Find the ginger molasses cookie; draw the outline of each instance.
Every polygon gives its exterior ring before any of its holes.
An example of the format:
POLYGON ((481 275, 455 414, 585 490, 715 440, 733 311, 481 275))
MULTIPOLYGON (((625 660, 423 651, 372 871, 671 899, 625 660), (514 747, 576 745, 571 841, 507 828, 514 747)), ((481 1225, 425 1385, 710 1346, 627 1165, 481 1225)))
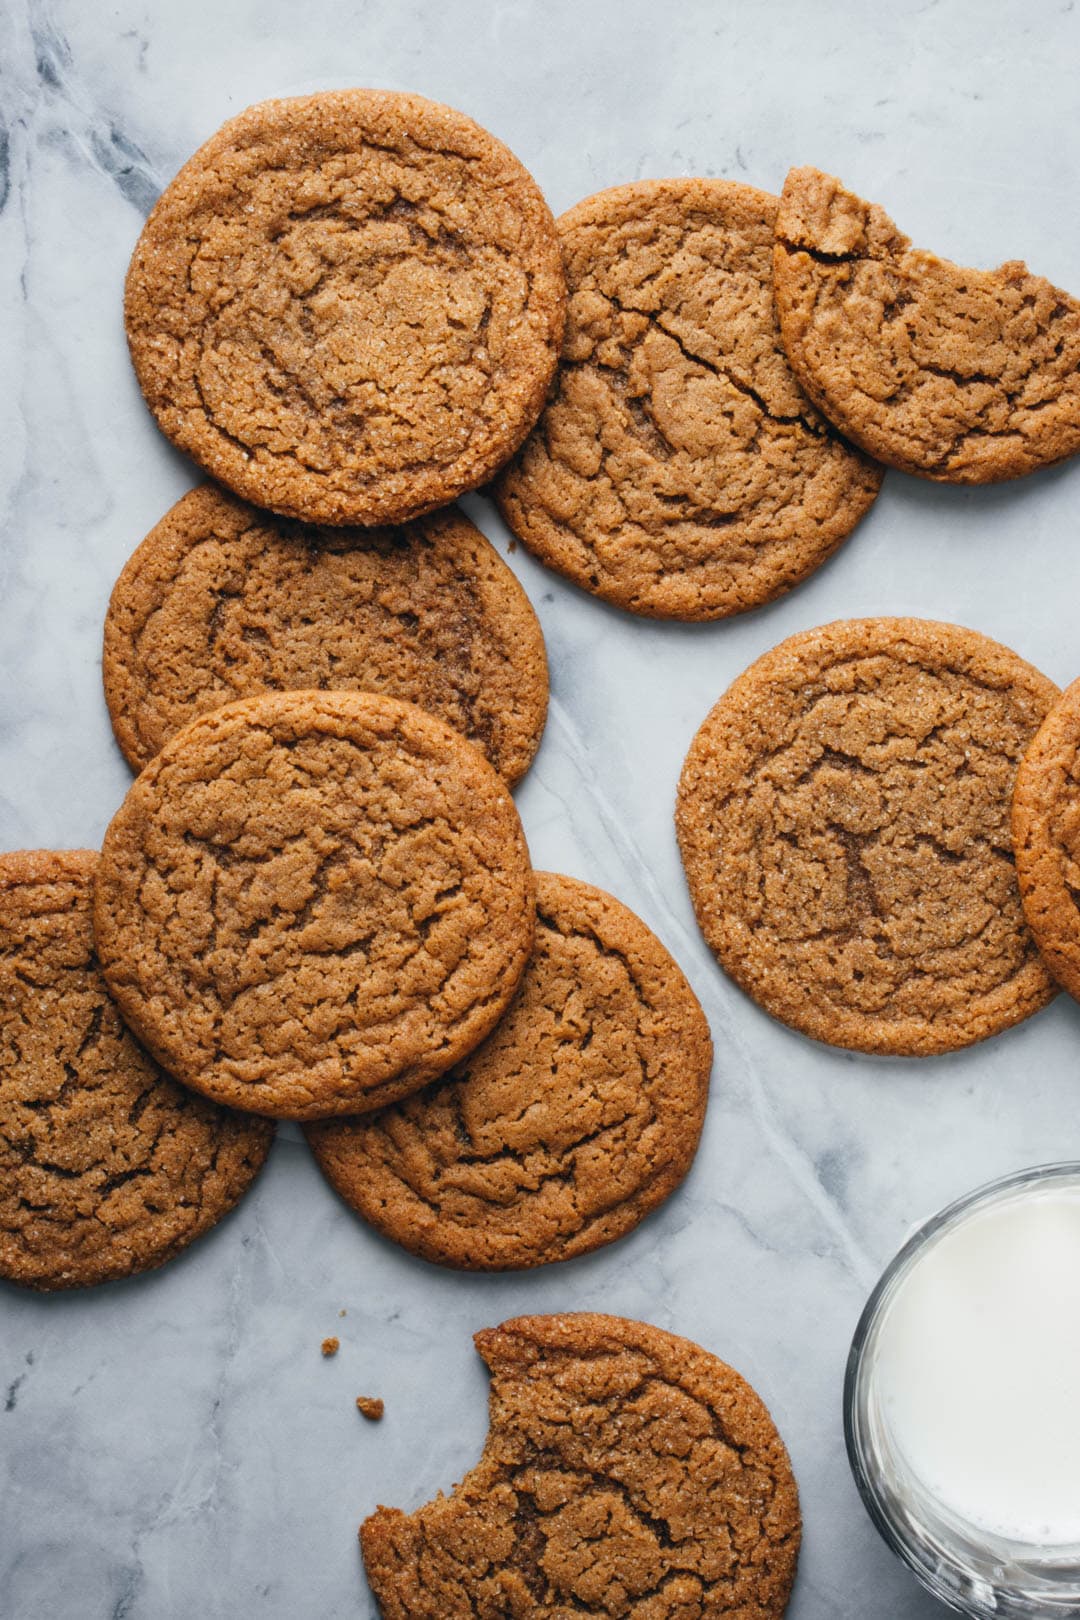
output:
POLYGON ((708 1026, 693 992, 674 960, 641 920, 613 897, 573 878, 537 873, 537 928, 535 948, 510 1007, 485 1043, 440 1081, 377 1114, 307 1127, 307 1136, 322 1170, 347 1203, 385 1235, 426 1259, 467 1270, 533 1266, 582 1254, 627 1233, 683 1179, 695 1152, 704 1116, 712 1054, 708 1026))
POLYGON ((1009 833, 1010 802, 1019 761, 1058 693, 1053 684, 1016 654, 972 630, 920 620, 883 618, 840 622, 794 636, 754 663, 716 704, 692 742, 680 780, 676 821, 682 856, 699 925, 722 966, 766 1011, 815 1039, 866 1052, 905 1055, 939 1053, 975 1042, 1025 1018, 1050 1000, 1055 990, 1024 919, 1009 833))
POLYGON ((310 1119, 357 1112, 395 1100, 451 1067, 487 1035, 510 1000, 529 955, 534 932, 535 894, 522 827, 506 785, 474 746, 440 720, 409 704, 365 692, 270 693, 232 703, 199 718, 178 732, 136 779, 106 834, 95 900, 95 932, 103 971, 126 1019, 163 1064, 181 1080, 217 1100, 273 1116, 310 1119))
POLYGON ((473 1615, 637 1617, 739 1616, 739 1620, 776 1620, 787 1606, 797 1563, 801 1527, 797 1492, 786 1449, 761 1399, 736 1371, 689 1341, 645 1324, 603 1314, 521 1317, 475 1335, 476 1346, 491 1371, 490 1426, 482 1458, 450 1496, 440 1496, 410 1515, 382 1507, 362 1525, 360 1536, 366 1571, 385 1620, 450 1620, 473 1615))
POLYGON ((1073 681, 1047 715, 1023 759, 1018 772, 1012 810, 1012 829, 1017 874, 1026 917, 1048 969, 1067 991, 1080 1000, 1080 681, 1073 681))
POLYGON ((879 460, 904 471, 944 482, 979 484, 1020 476, 1080 451, 1080 303, 1014 260, 991 272, 961 267, 913 247, 882 210, 846 191, 836 179, 813 168, 796 168, 787 177, 777 218, 774 272, 777 311, 788 357, 798 380, 838 429, 879 460))
POLYGON ((760 605, 802 580, 840 544, 875 499, 882 471, 840 438, 799 389, 784 355, 772 302, 772 252, 777 199, 746 186, 722 181, 690 179, 634 183, 600 193, 571 209, 558 221, 571 297, 567 330, 557 381, 537 427, 495 488, 500 508, 512 529, 540 559, 587 590, 637 614, 688 620, 716 619, 760 605))
POLYGON ((125 316, 131 354, 144 395, 163 432, 216 479, 257 504, 312 523, 397 523, 440 506, 486 481, 516 449, 539 412, 558 354, 567 297, 553 220, 536 184, 507 148, 461 113, 413 95, 373 90, 348 90, 260 103, 226 123, 188 162, 159 199, 136 246, 127 278, 125 316))
POLYGON ((415 702, 471 738, 511 784, 524 774, 538 745, 546 714, 548 687, 543 635, 527 596, 494 549, 463 513, 451 508, 396 529, 319 529, 272 517, 208 483, 183 497, 140 544, 114 587, 106 622, 103 666, 106 695, 118 742, 133 769, 139 770, 184 723, 229 701, 269 689, 367 689, 415 702))
POLYGON ((166 1076, 123 1025, 95 961, 91 916, 97 854, 89 851, 34 851, 0 855, 0 1277, 44 1291, 93 1284, 148 1270, 167 1261, 220 1220, 239 1201, 266 1159, 274 1132, 270 1122, 217 1107, 166 1076))

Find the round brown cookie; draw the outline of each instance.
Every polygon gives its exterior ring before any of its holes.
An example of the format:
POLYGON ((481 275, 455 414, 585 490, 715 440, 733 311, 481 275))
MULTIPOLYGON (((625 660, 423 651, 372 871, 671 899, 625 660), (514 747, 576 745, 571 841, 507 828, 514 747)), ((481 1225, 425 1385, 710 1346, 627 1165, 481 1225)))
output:
POLYGON ((397 530, 313 529, 269 516, 208 483, 184 496, 136 549, 115 586, 106 620, 103 669, 107 699, 119 747, 138 771, 184 723, 226 702, 269 689, 367 689, 415 702, 471 738, 511 784, 524 774, 538 746, 546 714, 548 683, 543 636, 531 605, 514 576, 472 522, 452 508, 397 530))
POLYGON ((376 1115, 307 1127, 307 1136, 321 1168, 345 1201, 386 1236, 427 1260, 458 1268, 490 1270, 534 1266, 583 1254, 627 1233, 680 1183, 693 1158, 704 1118, 712 1056, 708 1026, 692 990, 674 960, 640 919, 609 894, 568 877, 541 873, 537 876, 537 932, 533 955, 506 1014, 486 1041, 443 1080, 376 1115))
POLYGON ((977 484, 1017 477, 1080 451, 1080 303, 1015 261, 989 272, 961 267, 914 248, 882 210, 844 190, 837 180, 811 167, 789 172, 777 217, 774 271, 776 304, 787 354, 800 383, 839 429, 877 459, 912 474, 946 482, 977 484))
POLYGON ((95 961, 91 917, 97 853, 34 851, 0 855, 0 1277, 42 1290, 88 1285, 128 1276, 161 1265, 214 1225, 235 1205, 260 1170, 273 1138, 271 1123, 219 1108, 179 1086, 160 1069, 123 1026, 95 961))
POLYGON ((758 606, 797 583, 828 557, 872 504, 882 472, 840 439, 798 388, 785 358, 773 308, 771 274, 776 198, 723 180, 644 181, 606 191, 577 205, 558 220, 571 299, 562 363, 540 423, 495 488, 500 507, 511 528, 543 561, 587 590, 636 614, 691 620, 715 619, 758 606))
POLYGON ((385 1620, 449 1620, 479 1614, 561 1620, 570 1613, 641 1620, 731 1616, 740 1620, 773 1620, 784 1613, 794 1579, 801 1529, 797 1491, 786 1450, 761 1399, 735 1371, 691 1342, 644 1324, 601 1314, 520 1317, 474 1337, 492 1376, 489 1432, 482 1458, 450 1496, 440 1496, 410 1515, 382 1507, 362 1525, 360 1537, 367 1574, 385 1620))
POLYGON ((249 500, 291 517, 331 524, 399 522, 435 508, 486 481, 517 447, 537 416, 558 355, 567 297, 553 219, 534 181, 507 148, 461 113, 416 96, 376 90, 349 90, 260 103, 228 122, 191 158, 159 199, 136 246, 126 283, 125 317, 131 353, 142 390, 163 432, 213 476, 249 500))
POLYGON ((489 1033, 509 1001, 528 959, 534 932, 535 894, 522 827, 507 787, 479 751, 443 722, 408 703, 368 693, 267 693, 222 707, 182 728, 137 778, 106 834, 95 898, 95 930, 102 969, 125 1017, 159 1060, 178 1078, 219 1101, 273 1116, 311 1119, 361 1111, 398 1099, 449 1068, 489 1033))
POLYGON ((680 780, 676 820, 681 852, 699 925, 723 967, 766 1010, 814 1039, 875 1054, 922 1055, 959 1048, 1013 1025, 1047 1003, 1055 991, 1023 917, 1009 834, 1009 807, 1018 763, 1057 694, 1052 683, 1010 650, 969 629, 912 619, 869 619, 839 622, 792 637, 751 666, 716 704, 693 740, 680 780))
POLYGON ((1080 1000, 1080 681, 1073 681, 1047 715, 1025 754, 1018 771, 1012 809, 1012 832, 1018 880, 1026 918, 1048 969, 1067 991, 1080 1000))

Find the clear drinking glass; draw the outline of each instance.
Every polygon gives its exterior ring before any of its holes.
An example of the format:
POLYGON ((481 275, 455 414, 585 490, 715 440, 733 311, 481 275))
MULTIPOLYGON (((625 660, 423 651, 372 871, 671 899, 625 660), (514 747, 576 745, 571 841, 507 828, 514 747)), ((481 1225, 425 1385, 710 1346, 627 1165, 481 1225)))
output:
MULTIPOLYGON (((907 1463, 892 1434, 875 1377, 881 1328, 902 1284, 927 1249, 974 1214, 1050 1190, 1080 1190, 1080 1161, 1029 1168, 987 1184, 951 1204, 915 1232, 892 1261, 869 1299, 856 1330, 848 1360, 844 1392, 845 1437, 850 1464, 864 1504, 882 1537, 929 1591, 956 1611, 983 1620, 1047 1620, 1080 1615, 1080 1543, 1050 1547, 1011 1540, 968 1522, 933 1496, 907 1463)), ((1080 1497, 1080 1455, 1075 1479, 1080 1497)), ((1001 1422, 1010 1422, 1009 1410, 1003 1408, 1001 1422)))

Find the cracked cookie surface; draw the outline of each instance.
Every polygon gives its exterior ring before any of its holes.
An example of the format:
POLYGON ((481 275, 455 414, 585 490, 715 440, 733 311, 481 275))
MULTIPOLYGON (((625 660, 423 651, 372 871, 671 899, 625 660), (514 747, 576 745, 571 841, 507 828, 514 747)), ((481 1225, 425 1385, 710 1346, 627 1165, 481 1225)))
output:
POLYGON ((411 1515, 381 1507, 359 1532, 367 1573, 385 1620, 470 1620, 477 1615, 559 1620, 576 1613, 618 1620, 688 1620, 693 1617, 772 1620, 784 1613, 793 1582, 801 1534, 798 1497, 786 1450, 762 1401, 738 1373, 694 1344, 645 1324, 608 1316, 586 1313, 518 1318, 474 1337, 491 1374, 490 1427, 482 1458, 449 1497, 439 1497, 411 1515))
POLYGON ((91 921, 92 893, 99 856, 89 851, 29 851, 0 855, 0 1277, 42 1290, 92 1285, 160 1266, 209 1229, 235 1205, 258 1173, 272 1144, 270 1122, 222 1109, 187 1090, 161 1071, 123 1025, 95 961, 91 921))
POLYGON ((565 286, 553 220, 534 181, 508 149, 462 114, 419 97, 376 90, 352 90, 260 103, 231 120, 191 158, 159 199, 136 246, 126 283, 125 318, 132 358, 146 400, 167 437, 238 495, 287 516, 318 523, 393 523, 419 515, 486 481, 513 452, 536 418, 557 359, 565 311, 565 286))
POLYGON ((677 1186, 690 1166, 702 1127, 712 1056, 708 1026, 693 992, 674 960, 638 917, 605 892, 566 876, 538 873, 536 943, 514 1000, 486 1042, 434 1085, 373 1116, 308 1127, 307 1136, 321 1168, 346 1202, 384 1234, 425 1259, 466 1270, 536 1266, 587 1252, 630 1231, 677 1186))
POLYGON ((798 168, 788 174, 777 219, 774 276, 777 309, 788 358, 802 386, 843 433, 889 466, 938 481, 977 484, 1021 476, 1080 451, 1080 303, 1016 261, 989 272, 959 266, 913 247, 882 210, 845 190, 836 179, 813 168, 798 168))
POLYGON ((571 298, 559 374, 538 425, 496 485, 497 501, 510 527, 540 559, 587 590, 636 614, 689 620, 715 619, 761 605, 797 583, 829 556, 872 504, 882 471, 840 438, 798 387, 784 354, 773 306, 771 279, 776 198, 737 183, 695 179, 641 182, 603 192, 577 205, 558 220, 571 298))
POLYGON ((1070 994, 1080 1000, 1080 681, 1073 681, 1046 717, 1020 765, 1013 801, 1012 826, 1017 872, 1026 917, 1049 971, 1070 994))
POLYGON ((536 615, 512 572, 469 519, 453 508, 397 529, 319 529, 276 519, 208 483, 184 496, 139 545, 114 587, 106 621, 103 669, 107 699, 118 742, 133 769, 141 769, 182 725, 222 704, 267 689, 366 689, 416 703, 472 739, 511 784, 525 773, 539 743, 546 714, 548 687, 544 641, 536 615))
POLYGON ((676 821, 681 851, 698 922, 722 966, 765 1010, 809 1036, 837 1045, 881 1054, 920 1055, 959 1048, 1019 1022, 1049 1001, 1055 991, 1023 915, 1010 834, 1010 804, 1019 761, 1057 695, 1054 684, 1009 649, 962 627, 909 618, 842 621, 792 637, 753 664, 715 705, 691 744, 680 781, 676 821))
POLYGON ((512 996, 528 957, 534 932, 535 894, 524 835, 509 789, 476 748, 444 723, 410 704, 367 693, 268 693, 216 709, 179 731, 137 778, 106 834, 95 898, 95 932, 102 969, 125 1017, 154 1054, 181 1080, 217 1100, 272 1116, 310 1119, 364 1111, 403 1096, 449 1068, 489 1033, 512 996))

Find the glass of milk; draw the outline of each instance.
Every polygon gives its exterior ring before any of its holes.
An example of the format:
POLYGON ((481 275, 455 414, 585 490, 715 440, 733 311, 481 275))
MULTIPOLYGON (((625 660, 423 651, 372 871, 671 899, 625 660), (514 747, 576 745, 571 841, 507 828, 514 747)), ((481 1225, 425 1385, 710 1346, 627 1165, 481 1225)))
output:
POLYGON ((932 1593, 963 1614, 995 1620, 1080 1616, 1080 1162, 1027 1169, 980 1188, 942 1211, 910 1238, 877 1284, 859 1323, 849 1357, 844 1397, 846 1442, 852 1470, 868 1512, 886 1541, 932 1593))

